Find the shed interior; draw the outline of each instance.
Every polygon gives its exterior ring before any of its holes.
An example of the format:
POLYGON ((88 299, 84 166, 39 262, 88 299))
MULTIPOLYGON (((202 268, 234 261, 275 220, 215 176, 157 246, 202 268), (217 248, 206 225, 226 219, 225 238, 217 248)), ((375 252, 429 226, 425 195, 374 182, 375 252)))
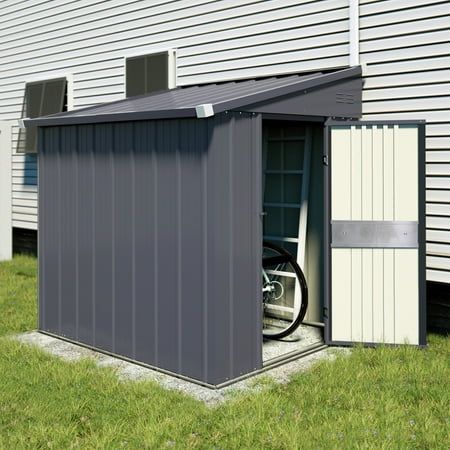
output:
MULTIPOLYGON (((308 287, 308 308, 304 321, 294 333, 280 340, 264 339, 262 353, 264 365, 269 365, 289 356, 299 355, 322 346, 324 342, 323 337, 323 211, 323 122, 275 120, 263 120, 262 135, 262 202, 264 215, 263 226, 263 240, 271 242, 284 248, 294 256, 305 275, 308 287)), ((266 309, 262 327, 277 328, 285 320, 291 320, 299 288, 295 283, 291 273, 281 273, 278 280, 284 285, 283 296, 266 309)))

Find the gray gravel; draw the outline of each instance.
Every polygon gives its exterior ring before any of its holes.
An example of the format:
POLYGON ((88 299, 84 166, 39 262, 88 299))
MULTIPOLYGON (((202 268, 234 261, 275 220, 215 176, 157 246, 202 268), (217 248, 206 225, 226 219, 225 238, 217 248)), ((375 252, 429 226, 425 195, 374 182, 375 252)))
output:
MULTIPOLYGON (((337 349, 325 349, 281 365, 254 376, 217 390, 211 389, 152 369, 111 356, 34 331, 17 335, 16 339, 23 343, 37 346, 46 352, 70 362, 77 361, 84 358, 90 358, 95 360, 99 367, 108 367, 113 369, 122 381, 139 381, 150 380, 156 382, 165 388, 181 391, 205 403, 210 406, 214 406, 225 401, 240 392, 257 392, 266 387, 268 383, 264 381, 268 379, 278 383, 287 383, 293 374, 306 370, 318 361, 326 359, 334 359, 337 349)), ((287 347, 273 341, 268 341, 270 344, 264 357, 280 354, 280 350, 287 347)), ((305 337, 303 345, 311 341, 305 337)), ((292 342, 288 343, 288 348, 292 349, 292 342)), ((339 349, 341 353, 349 350, 339 349)))
POLYGON ((300 325, 298 329, 293 334, 281 340, 265 340, 263 344, 263 361, 266 362, 285 354, 301 350, 311 345, 321 343, 323 340, 322 334, 322 329, 306 325, 300 325))

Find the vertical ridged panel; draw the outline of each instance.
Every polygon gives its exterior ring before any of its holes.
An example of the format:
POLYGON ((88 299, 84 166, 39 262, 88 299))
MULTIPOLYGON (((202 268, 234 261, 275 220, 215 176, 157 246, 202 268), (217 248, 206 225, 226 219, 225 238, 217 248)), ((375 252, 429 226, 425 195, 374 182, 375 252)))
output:
MULTIPOLYGON (((401 125, 363 125, 348 127, 340 127, 332 129, 332 220, 389 220, 418 220, 418 141, 417 126, 401 125)), ((418 249, 401 249, 341 248, 332 250, 332 339, 336 341, 400 343, 406 342, 418 344, 419 306, 419 286, 418 249)))
POLYGON ((40 327, 48 331, 56 333, 60 333, 60 294, 59 290, 60 280, 60 257, 59 253, 60 245, 60 205, 59 198, 60 194, 59 187, 59 128, 47 128, 42 139, 42 157, 40 161, 41 192, 40 205, 41 209, 40 220, 44 227, 40 233, 39 255, 40 267, 40 290, 41 294, 40 303, 40 327))
POLYGON ((158 310, 157 314, 158 328, 157 343, 157 365, 168 369, 174 372, 178 372, 178 340, 179 324, 178 299, 178 266, 177 262, 179 239, 177 225, 178 201, 178 190, 177 185, 178 181, 177 164, 179 136, 178 132, 179 121, 162 120, 156 122, 156 146, 157 156, 156 185, 158 210, 156 217, 158 233, 157 238, 158 289, 157 296, 158 310))
POLYGON ((181 362, 180 371, 189 376, 198 379, 205 378, 204 367, 207 359, 203 351, 207 335, 207 331, 203 325, 207 314, 203 307, 203 302, 207 299, 204 287, 207 263, 203 257, 203 245, 204 235, 208 233, 203 224, 203 218, 205 214, 203 207, 203 198, 206 193, 203 192, 202 163, 207 156, 207 123, 203 121, 188 120, 180 122, 180 131, 179 194, 179 206, 178 233, 181 237, 178 257, 179 301, 179 311, 181 316, 179 335, 181 362))
MULTIPOLYGON (((38 287, 37 285, 38 293, 38 329, 45 329, 47 325, 46 319, 45 296, 45 282, 44 284, 46 267, 46 258, 42 257, 39 257, 39 269, 37 274, 38 280, 38 287)), ((46 239, 44 239, 44 233, 48 233, 49 229, 45 226, 44 215, 42 212, 38 218, 39 226, 43 224, 43 228, 41 232, 37 234, 37 248, 41 254, 46 252, 45 245, 46 239)), ((46 196, 48 195, 46 191, 47 187, 44 165, 41 158, 37 169, 39 174, 41 174, 42 178, 38 180, 38 186, 41 192, 44 192, 46 196)), ((38 151, 43 153, 46 146, 46 133, 48 136, 48 131, 42 130, 38 135, 38 151)))
POLYGON ((94 269, 94 213, 95 209, 94 200, 94 169, 93 165, 94 137, 94 129, 92 125, 78 127, 78 146, 75 155, 77 167, 76 202, 76 219, 78 263, 77 267, 78 311, 78 340, 85 343, 93 343, 95 338, 94 327, 94 280, 95 276, 94 269))
MULTIPOLYGON (((383 270, 384 262, 384 249, 372 249, 372 307, 373 323, 372 338, 374 342, 382 342, 385 340, 384 324, 384 304, 385 302, 383 290, 384 278, 383 270), (378 299, 384 299, 380 302, 378 299)), ((384 176, 384 168, 383 161, 384 157, 383 140, 383 135, 384 127, 372 127, 372 182, 373 186, 372 215, 372 220, 383 220, 384 216, 383 200, 384 184, 383 180, 384 176)))
POLYGON ((233 231, 230 227, 230 191, 231 185, 229 161, 231 156, 233 141, 232 137, 229 133, 233 131, 235 118, 233 116, 230 120, 210 121, 209 134, 210 144, 207 159, 207 231, 208 290, 207 294, 208 302, 208 377, 212 380, 218 380, 225 374, 226 378, 230 378, 231 372, 230 363, 233 337, 230 328, 230 322, 231 304, 234 299, 231 292, 230 277, 230 258, 234 250, 232 246, 232 235, 233 231))
POLYGON ((60 272, 61 270, 60 283, 61 323, 61 330, 64 335, 70 338, 76 338, 77 328, 77 320, 78 316, 77 312, 77 259, 78 249, 76 243, 77 238, 76 227, 76 203, 77 189, 76 174, 77 128, 68 126, 70 127, 60 127, 60 161, 59 159, 60 183, 56 188, 59 192, 60 208, 60 272))
POLYGON ((95 127, 94 188, 94 236, 95 256, 94 260, 95 282, 94 294, 95 298, 95 340, 94 345, 112 352, 114 347, 113 334, 114 303, 113 276, 114 225, 113 216, 113 201, 114 189, 112 163, 113 127, 108 124, 102 124, 95 127))
POLYGON ((262 232, 258 230, 262 222, 259 212, 263 208, 254 201, 262 197, 261 176, 262 171, 259 154, 261 136, 259 118, 255 116, 251 119, 239 116, 234 123, 234 129, 230 130, 234 138, 231 143, 229 164, 230 176, 230 215, 228 219, 230 224, 230 243, 232 250, 230 257, 230 284, 231 288, 230 309, 230 319, 231 347, 230 359, 233 363, 231 370, 232 377, 246 373, 249 369, 258 369, 260 364, 258 357, 259 350, 262 346, 261 326, 261 314, 255 306, 255 302, 261 302, 261 274, 260 267, 262 242, 258 240, 262 232))
POLYGON ((157 194, 156 183, 156 145, 155 122, 135 122, 134 127, 135 151, 134 156, 134 196, 135 212, 139 214, 139 220, 134 221, 134 267, 135 327, 134 332, 136 359, 151 364, 156 364, 157 330, 157 292, 158 286, 157 279, 158 275, 157 252, 157 209, 156 198, 157 194))
POLYGON ((114 150, 112 158, 113 166, 113 196, 114 202, 113 209, 114 233, 113 237, 114 255, 114 330, 114 352, 134 357, 133 338, 134 329, 132 316, 134 308, 133 270, 133 250, 134 194, 133 189, 134 135, 132 122, 118 123, 113 127, 114 137, 114 150))
POLYGON ((260 267, 260 251, 255 241, 261 239, 260 220, 258 216, 260 210, 260 174, 255 172, 260 168, 258 150, 260 146, 259 136, 260 124, 257 119, 249 114, 230 113, 223 116, 210 124, 210 142, 207 166, 207 208, 208 308, 208 377, 212 383, 219 383, 253 370, 261 365, 260 316, 261 294, 258 290, 260 273, 254 270, 260 267))
POLYGON ((260 117, 239 113, 223 115, 206 120, 187 119, 134 122, 53 128, 45 129, 45 143, 40 160, 42 177, 40 328, 107 351, 213 384, 218 384, 261 367, 261 217, 260 117))

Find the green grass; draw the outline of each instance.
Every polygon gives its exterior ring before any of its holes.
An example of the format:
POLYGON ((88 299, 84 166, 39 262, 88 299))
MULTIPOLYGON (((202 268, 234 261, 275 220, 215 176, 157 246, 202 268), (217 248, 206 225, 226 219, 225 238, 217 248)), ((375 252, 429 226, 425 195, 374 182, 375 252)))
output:
MULTIPOLYGON (((229 402, 213 409, 179 393, 165 390, 150 382, 120 382, 111 370, 97 368, 91 361, 67 363, 7 338, 0 339, 0 448, 10 449, 35 448, 195 448, 298 448, 315 449, 390 448, 447 449, 450 441, 450 338, 430 335, 430 347, 426 351, 408 347, 369 349, 358 348, 348 357, 338 357, 336 361, 320 363, 307 373, 299 374, 287 385, 269 385, 264 391, 255 394, 239 395, 229 402)), ((35 328, 36 318, 36 261, 30 258, 18 257, 11 262, 0 264, 0 333, 4 335, 35 328)))

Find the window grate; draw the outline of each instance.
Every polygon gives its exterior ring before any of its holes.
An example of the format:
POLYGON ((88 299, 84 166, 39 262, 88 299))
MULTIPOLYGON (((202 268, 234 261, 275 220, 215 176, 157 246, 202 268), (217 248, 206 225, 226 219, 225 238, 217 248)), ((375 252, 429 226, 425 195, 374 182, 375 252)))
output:
POLYGON ((169 56, 168 52, 163 52, 149 55, 127 58, 125 66, 126 74, 126 97, 130 97, 148 94, 156 91, 169 89, 169 56))
MULTIPOLYGON (((67 110, 67 82, 66 78, 55 79, 36 82, 26 83, 25 89, 24 102, 22 110, 22 117, 33 118, 59 113, 67 110)), ((21 153, 25 152, 34 153, 37 149, 37 127, 30 127, 26 130, 20 129, 17 152, 21 153)))

